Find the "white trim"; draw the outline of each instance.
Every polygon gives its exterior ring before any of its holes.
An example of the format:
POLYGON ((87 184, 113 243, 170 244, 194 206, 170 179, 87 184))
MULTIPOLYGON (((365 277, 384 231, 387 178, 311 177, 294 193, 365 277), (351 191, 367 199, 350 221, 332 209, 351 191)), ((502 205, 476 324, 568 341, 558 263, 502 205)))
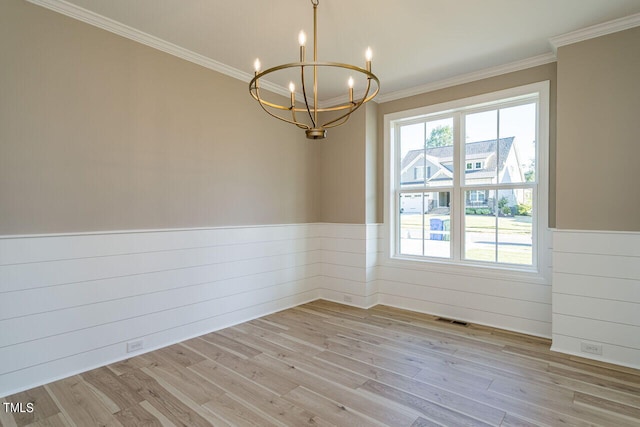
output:
MULTIPOLYGON (((63 0, 26 0, 29 2, 105 30, 185 60, 247 83, 253 78, 253 74, 242 71, 203 55, 184 48, 124 24, 63 0)), ((262 88, 289 98, 290 91, 282 86, 261 80, 262 88)))
POLYGON ((615 234, 632 235, 636 235, 640 236, 640 231, 631 231, 609 230, 589 230, 567 229, 558 229, 556 228, 552 230, 554 234, 558 233, 567 234, 571 233, 572 234, 576 233, 585 234, 615 234))
POLYGON ((468 264, 461 262, 457 263, 442 261, 435 259, 423 260, 408 258, 386 258, 380 261, 379 265, 384 267, 399 268, 407 270, 421 271, 473 278, 481 278, 507 280, 513 282, 544 286, 549 286, 550 282, 541 274, 525 269, 511 268, 500 265, 493 266, 493 265, 468 264))
POLYGON ((14 235, 0 235, 0 240, 5 239, 45 238, 97 235, 129 234, 148 233, 154 233, 194 231, 220 230, 227 229, 249 229, 254 228, 277 227, 308 226, 321 225, 326 223, 295 223, 291 224, 265 224, 243 225, 212 226, 208 227, 167 228, 159 229, 133 229, 109 230, 81 232, 72 232, 50 233, 14 235))
POLYGON ((392 150, 394 151, 393 159, 398 155, 392 123, 399 121, 409 121, 416 117, 443 114, 450 111, 472 109, 504 99, 514 99, 525 98, 536 92, 538 97, 538 155, 539 181, 537 186, 538 200, 548 200, 549 99, 550 81, 544 81, 471 97, 388 114, 384 115, 384 216, 385 220, 384 228, 383 258, 380 265, 393 266, 404 266, 413 265, 415 268, 442 272, 449 271, 453 274, 474 275, 486 271, 507 279, 511 273, 529 281, 543 283, 550 283, 547 271, 548 267, 543 256, 547 246, 548 202, 541 206, 537 203, 534 232, 537 237, 537 244, 533 267, 508 267, 504 265, 480 264, 459 261, 454 256, 451 261, 426 259, 414 260, 409 257, 395 256, 395 247, 397 238, 395 209, 390 208, 395 205, 395 191, 391 187, 395 174, 396 162, 391 158, 392 150))
MULTIPOLYGON (((247 83, 253 78, 253 74, 236 69, 223 63, 184 48, 111 19, 63 0, 26 0, 29 2, 105 30, 204 67, 247 83)), ((553 62, 556 60, 555 55, 548 53, 519 61, 470 73, 412 88, 385 94, 378 94, 375 101, 380 103, 474 81, 553 62)), ((261 80, 263 88, 283 96, 289 97, 290 91, 285 87, 261 80)), ((345 95, 318 102, 321 108, 340 104, 348 100, 345 95)))
MULTIPOLYGON (((640 25, 640 13, 636 14, 550 38, 549 40, 554 52, 541 54, 533 57, 468 73, 410 88, 391 92, 385 94, 381 92, 376 98, 377 103, 387 102, 501 75, 555 62, 557 59, 555 54, 558 47, 632 28, 640 25)), ((26 0, 29 2, 132 40, 212 70, 248 83, 253 78, 253 74, 242 71, 210 58, 179 46, 63 0, 26 0)), ((286 97, 290 95, 288 88, 263 80, 262 85, 264 89, 286 97)), ((324 108, 343 103, 348 101, 346 94, 319 102, 319 107, 324 108)))
POLYGON ((595 360, 610 364, 624 367, 628 367, 634 369, 640 369, 640 364, 622 360, 622 361, 614 358, 604 357, 600 355, 592 355, 587 353, 560 348, 557 344, 552 344, 549 350, 559 353, 569 355, 576 356, 583 359, 588 359, 595 360))
POLYGON ((480 70, 446 79, 429 83, 415 87, 378 95, 376 102, 380 103, 387 102, 450 87, 480 80, 501 75, 555 62, 557 57, 552 53, 546 53, 541 55, 536 56, 522 60, 480 70))
POLYGON ((632 15, 581 29, 561 35, 556 36, 549 39, 550 43, 555 53, 559 47, 560 47, 602 36, 640 26, 640 12, 632 15))

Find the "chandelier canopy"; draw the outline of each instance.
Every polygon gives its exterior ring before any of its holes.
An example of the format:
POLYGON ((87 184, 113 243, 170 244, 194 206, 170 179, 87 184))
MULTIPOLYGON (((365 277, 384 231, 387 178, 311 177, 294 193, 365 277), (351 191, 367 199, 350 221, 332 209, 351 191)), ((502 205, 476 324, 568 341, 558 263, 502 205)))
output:
POLYGON ((259 59, 254 62, 255 74, 249 85, 249 91, 252 96, 269 115, 305 130, 308 139, 322 139, 326 137, 326 129, 338 126, 345 123, 353 112, 365 103, 373 99, 379 91, 380 85, 378 78, 371 71, 372 51, 368 48, 365 55, 365 69, 354 65, 334 62, 319 62, 317 52, 317 8, 320 0, 311 0, 313 7, 314 36, 313 43, 313 62, 307 62, 305 58, 306 35, 302 30, 299 35, 300 55, 300 61, 277 66, 261 71, 261 65, 259 59), (329 68, 347 70, 363 79, 366 78, 366 89, 362 95, 354 98, 354 79, 351 75, 347 81, 348 91, 348 100, 338 104, 320 108, 318 88, 319 70, 329 68), (299 83, 302 90, 302 100, 296 102, 296 85, 292 80, 289 84, 290 102, 287 106, 264 99, 261 93, 260 80, 267 75, 288 69, 299 70, 299 83), (310 82, 305 82, 305 73, 312 73, 312 88, 308 87, 310 82), (321 112, 325 121, 321 121, 321 112))

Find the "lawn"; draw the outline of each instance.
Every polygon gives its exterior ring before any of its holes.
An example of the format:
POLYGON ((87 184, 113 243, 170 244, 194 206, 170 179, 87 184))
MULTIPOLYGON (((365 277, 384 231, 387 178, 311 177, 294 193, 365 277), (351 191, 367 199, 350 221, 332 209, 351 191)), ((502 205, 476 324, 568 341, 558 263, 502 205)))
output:
MULTIPOLYGON (((498 262, 525 265, 532 265, 532 218, 528 216, 498 217, 497 221, 498 227, 498 237, 496 233, 496 217, 480 215, 465 215, 465 251, 464 258, 468 260, 496 262, 496 257, 498 262), (496 236, 497 237, 497 253, 496 255, 496 236)), ((411 234, 415 237, 421 236, 420 232, 413 234, 413 230, 419 231, 422 227, 423 217, 418 214, 413 215, 401 215, 402 237, 411 234)), ((448 216, 426 214, 424 217, 427 239, 429 235, 429 225, 431 219, 449 220, 448 216)))
MULTIPOLYGON (((530 234, 532 227, 532 217, 528 216, 517 216, 513 217, 498 217, 499 230, 507 234, 530 234)), ((480 232, 488 230, 494 230, 496 222, 495 216, 473 215, 465 215, 465 223, 467 231, 476 231, 480 232)), ((422 225, 422 218, 419 214, 403 215, 401 217, 402 227, 420 228, 422 225)), ((425 225, 428 225, 430 219, 435 218, 443 220, 448 220, 450 216, 434 215, 425 214, 425 225)))

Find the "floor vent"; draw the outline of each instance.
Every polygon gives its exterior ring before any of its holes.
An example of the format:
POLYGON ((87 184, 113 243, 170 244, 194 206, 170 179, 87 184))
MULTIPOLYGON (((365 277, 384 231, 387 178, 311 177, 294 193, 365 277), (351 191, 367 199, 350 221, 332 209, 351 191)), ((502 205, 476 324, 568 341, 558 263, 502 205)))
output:
POLYGON ((462 321, 453 319, 452 319, 441 317, 439 317, 435 320, 438 321, 466 327, 470 323, 462 321))

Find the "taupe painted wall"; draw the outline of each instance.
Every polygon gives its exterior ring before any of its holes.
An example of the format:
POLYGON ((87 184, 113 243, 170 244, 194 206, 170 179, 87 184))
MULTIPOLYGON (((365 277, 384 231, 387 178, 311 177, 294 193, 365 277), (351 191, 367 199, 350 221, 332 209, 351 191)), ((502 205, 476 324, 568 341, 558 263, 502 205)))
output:
POLYGON ((378 146, 378 132, 377 126, 378 106, 374 101, 366 105, 365 142, 365 195, 366 223, 371 224, 379 223, 377 212, 378 194, 377 164, 378 160, 377 144, 378 146))
POLYGON ((20 0, 3 0, 0 22, 0 235, 135 229, 155 229, 227 225, 317 222, 317 145, 306 140, 302 131, 269 118, 248 95, 247 84, 20 0))
POLYGON ((561 229, 640 231, 640 192, 638 188, 640 155, 640 26, 629 30, 558 48, 557 219, 557 227, 561 229))
POLYGON ((383 216, 383 181, 384 161, 383 156, 384 150, 383 143, 384 137, 383 133, 384 115, 397 112, 469 97, 546 80, 550 81, 550 168, 550 179, 549 222, 551 227, 555 227, 555 183, 556 115, 556 63, 548 64, 465 84, 380 104, 378 110, 378 187, 377 218, 378 222, 382 222, 383 216))
POLYGON ((377 155, 377 103, 371 102, 362 106, 352 115, 347 124, 330 130, 326 139, 318 142, 319 154, 318 174, 319 196, 319 221, 330 223, 354 223, 359 224, 376 222, 377 185, 376 169, 377 155))
POLYGON ((326 139, 317 142, 319 151, 319 169, 318 173, 319 185, 319 221, 331 223, 365 223, 365 157, 366 111, 364 107, 356 111, 349 120, 348 124, 328 130, 326 139))

